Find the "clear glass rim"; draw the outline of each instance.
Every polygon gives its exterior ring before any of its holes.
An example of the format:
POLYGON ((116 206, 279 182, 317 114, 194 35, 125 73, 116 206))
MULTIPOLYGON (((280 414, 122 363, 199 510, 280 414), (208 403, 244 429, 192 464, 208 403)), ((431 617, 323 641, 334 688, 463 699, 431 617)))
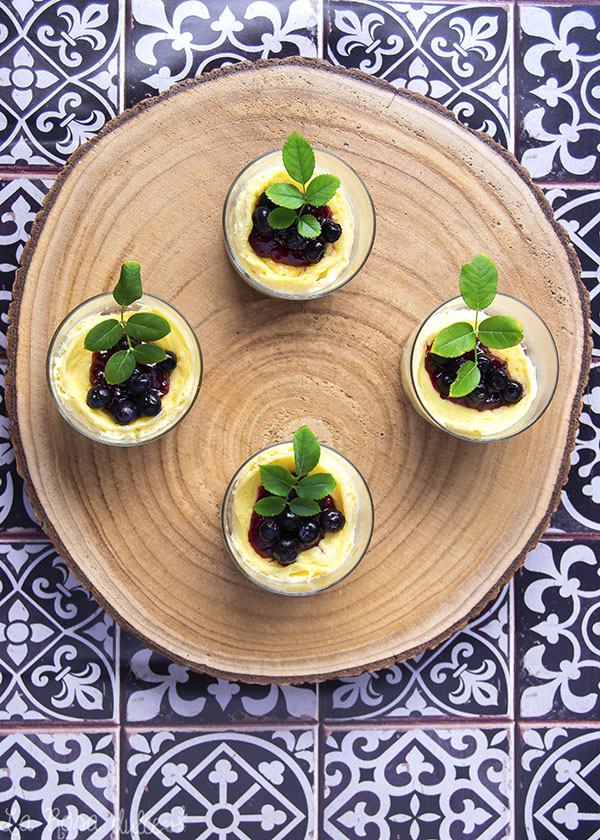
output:
POLYGON ((223 497, 220 520, 223 539, 227 552, 237 568, 253 583, 262 589, 278 595, 284 595, 294 597, 318 594, 338 584, 357 568, 362 561, 368 549, 372 538, 374 527, 374 505, 372 496, 369 486, 361 472, 352 461, 336 449, 324 444, 320 444, 321 448, 333 453, 338 456, 355 470, 365 489, 368 501, 369 521, 368 536, 363 550, 357 561, 339 578, 317 589, 306 591, 296 591, 286 592, 253 577, 249 573, 238 559, 230 544, 225 525, 226 505, 237 478, 247 465, 262 454, 276 447, 293 444, 293 440, 287 440, 265 446, 248 457, 237 469, 228 484, 223 497))
POLYGON ((336 154, 318 147, 314 147, 314 152, 332 157, 352 172, 360 184, 367 198, 372 217, 373 229, 369 244, 364 256, 357 268, 342 282, 329 288, 306 294, 288 294, 276 291, 264 285, 250 275, 240 264, 232 249, 229 239, 226 222, 226 216, 231 196, 237 184, 249 168, 264 158, 282 151, 281 147, 264 153, 253 159, 237 174, 229 188, 224 202, 222 214, 222 224, 225 247, 229 258, 238 274, 251 286, 262 293, 274 298, 288 300, 310 300, 325 296, 340 289, 353 279, 361 271, 370 255, 373 247, 376 233, 376 216, 375 209, 371 195, 363 179, 353 167, 336 154))
POLYGON ((63 318, 54 332, 49 347, 46 360, 46 377, 48 388, 54 403, 60 414, 73 429, 92 441, 106 445, 122 447, 128 447, 141 445, 155 441, 178 426, 187 415, 196 401, 203 379, 204 365, 201 347, 197 335, 187 319, 174 305, 155 295, 144 292, 142 297, 157 301, 176 312, 186 325, 194 338, 198 353, 200 367, 197 387, 191 397, 188 405, 185 410, 175 422, 153 435, 146 437, 142 440, 107 440, 85 428, 76 424, 71 416, 65 411, 62 402, 57 398, 51 374, 51 368, 54 348, 58 337, 65 324, 82 308, 94 302, 110 298, 118 306, 111 292, 103 292, 81 302, 63 318))
POLYGON ((550 340, 553 351, 556 371, 553 384, 546 401, 524 426, 511 432, 510 426, 502 436, 489 436, 471 437, 448 428, 440 423, 428 410, 421 399, 414 379, 413 362, 417 342, 425 326, 434 315, 442 308, 458 301, 464 302, 460 295, 447 300, 436 306, 422 322, 416 332, 410 348, 409 371, 411 384, 415 398, 423 412, 437 428, 459 439, 475 443, 486 443, 503 441, 523 432, 529 428, 542 417, 550 404, 557 388, 559 373, 559 359, 557 347, 551 332, 543 319, 530 305, 515 297, 504 293, 498 293, 490 307, 499 299, 508 299, 516 302, 530 311, 543 326, 550 340))

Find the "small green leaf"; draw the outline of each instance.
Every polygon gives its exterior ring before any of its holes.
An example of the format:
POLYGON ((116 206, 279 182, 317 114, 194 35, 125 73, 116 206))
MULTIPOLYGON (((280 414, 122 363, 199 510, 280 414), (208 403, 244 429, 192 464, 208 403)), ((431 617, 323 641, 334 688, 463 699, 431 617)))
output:
POLYGON ((132 351, 136 361, 141 364, 148 365, 154 364, 164 360, 166 356, 164 349, 154 344, 140 344, 135 346, 134 346, 132 351))
POLYGON ((283 229, 291 226, 296 219, 296 213, 291 209, 279 207, 271 211, 268 216, 268 221, 270 226, 275 229, 283 229))
POLYGON ((306 499, 310 499, 319 500, 330 494, 337 484, 332 475, 328 473, 314 473, 301 479, 296 489, 299 497, 306 499))
POLYGON ((162 316, 149 312, 141 312, 131 315, 126 322, 126 331, 130 337, 143 341, 155 341, 161 339, 171 332, 171 328, 167 319, 162 316))
POLYGON ((314 469, 318 465, 320 457, 320 446, 315 436, 305 424, 298 429, 294 435, 293 442, 295 461, 296 475, 300 478, 306 475, 314 469))
POLYGON ((132 261, 124 263, 121 267, 120 278, 113 292, 113 296, 117 303, 123 306, 127 306, 137 300, 142 296, 141 274, 139 263, 132 261))
POLYGON ((472 361, 467 361, 459 367, 455 381, 451 385, 449 393, 450 397, 460 397, 465 396, 470 393, 479 385, 481 376, 480 371, 476 364, 472 361))
POLYGON ((321 233, 321 225, 315 217, 309 214, 304 214, 299 219, 297 224, 298 234, 307 238, 315 238, 321 233))
POLYGON ((107 384, 119 384, 129 378, 135 368, 135 360, 133 354, 128 350, 122 350, 115 353, 109 358, 105 368, 105 376, 107 384))
POLYGON ((479 338, 482 344, 489 348, 496 349, 505 349, 519 344, 523 337, 523 331, 520 323, 511 317, 498 315, 487 318, 480 324, 479 331, 479 338))
POLYGON ((283 162, 286 170, 292 179, 300 184, 305 185, 310 179, 314 171, 315 163, 315 157, 310 143, 298 133, 294 132, 287 139, 283 147, 282 154, 283 162))
POLYGON ((446 357, 457 357, 474 348, 476 343, 476 336, 472 325, 465 322, 456 322, 441 330, 436 336, 431 349, 433 353, 446 357))
POLYGON ((333 198, 340 185, 340 179, 329 174, 319 174, 308 185, 306 189, 306 199, 308 204, 315 206, 320 206, 324 205, 333 198))
POLYGON ((283 466, 275 464, 260 465, 260 474, 262 484, 267 491, 275 495, 287 497, 291 489, 295 487, 297 483, 297 479, 283 466))
POLYGON ((297 497, 291 500, 288 504, 292 512, 300 516, 307 517, 313 516, 319 513, 321 510, 317 502, 310 499, 297 497))
POLYGON ((472 262, 462 266, 459 283, 462 297, 468 307, 474 310, 482 309, 490 305, 496 296, 498 281, 498 271, 492 260, 482 254, 478 254, 472 262))
POLYGON ((253 508, 255 512, 262 516, 276 516, 283 512, 286 502, 281 496, 268 496, 258 501, 253 508))
POLYGON ((276 183, 268 187, 266 191, 267 196, 277 205, 287 208, 298 209, 304 204, 303 194, 295 185, 286 183, 276 183))
POLYGON ((93 352, 107 350, 113 347, 120 339, 123 335, 123 330, 119 321, 115 319, 107 319, 100 322, 90 329, 85 337, 84 344, 85 349, 93 352))

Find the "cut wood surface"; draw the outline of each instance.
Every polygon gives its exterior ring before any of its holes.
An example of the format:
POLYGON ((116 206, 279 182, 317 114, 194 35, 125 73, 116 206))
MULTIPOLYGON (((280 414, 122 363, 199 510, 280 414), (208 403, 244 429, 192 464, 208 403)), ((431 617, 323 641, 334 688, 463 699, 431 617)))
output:
POLYGON ((8 401, 19 468, 42 526, 74 572, 118 621, 150 646, 193 668, 248 681, 298 682, 372 669, 421 652, 465 624, 507 581, 546 527, 565 480, 589 361, 588 306, 575 255, 542 196, 513 157, 433 103, 369 77, 310 59, 240 64, 187 83, 120 115, 72 158, 51 191, 38 218, 16 284, 9 339, 8 401), (169 300, 186 315, 199 336, 205 364, 202 392, 185 422, 158 442, 125 450, 93 443, 70 428, 52 404, 45 377, 46 350, 57 324, 80 301, 113 288, 122 261, 140 260, 145 290, 169 300), (482 251, 499 266, 500 290, 530 303, 550 327, 559 349, 560 375, 556 396, 543 418, 525 433, 505 442, 481 445, 463 442, 435 429, 415 413, 402 393, 399 371, 401 351, 411 331, 437 304, 457 294, 460 266, 482 251), (219 515, 226 484, 241 462, 261 447, 287 438, 304 422, 326 443, 346 454, 364 474, 375 500, 375 530, 370 549, 359 567, 339 586, 313 597, 287 598, 258 589, 233 567, 222 544, 219 515), (376 206, 377 232, 372 254, 360 274, 341 290, 321 299, 299 303, 267 298, 245 286, 227 262, 221 227, 222 202, 234 177, 248 161, 277 146, 294 130, 345 159, 364 178, 376 206))

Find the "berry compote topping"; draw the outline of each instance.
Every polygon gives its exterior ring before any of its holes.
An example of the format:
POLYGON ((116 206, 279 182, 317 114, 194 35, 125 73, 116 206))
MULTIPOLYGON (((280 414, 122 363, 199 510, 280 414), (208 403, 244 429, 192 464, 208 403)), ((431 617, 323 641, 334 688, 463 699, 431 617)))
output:
MULTIPOLYGON (((271 559, 284 566, 295 562, 298 554, 319 544, 325 533, 341 530, 345 523, 345 519, 341 511, 336 508, 333 497, 329 495, 317 502, 322 512, 312 517, 298 516, 287 509, 277 517, 264 517, 253 511, 248 536, 251 545, 260 556, 271 559)), ((256 501, 270 495, 261 484, 256 501)))
MULTIPOLYGON (((140 416, 156 416, 162 409, 162 399, 170 390, 170 374, 177 364, 176 355, 168 350, 165 362, 149 365, 137 364, 131 376, 123 382, 115 385, 106 383, 105 368, 110 357, 119 350, 126 349, 127 345, 120 342, 109 350, 93 352, 90 370, 90 388, 87 395, 87 404, 90 408, 106 410, 118 425, 127 425, 140 416)), ((138 344, 136 340, 132 339, 132 344, 138 344)))
POLYGON ((481 411, 494 409, 519 402, 523 395, 523 386, 517 381, 511 378, 506 361, 496 356, 478 340, 476 349, 478 365, 481 377, 479 385, 467 395, 459 398, 449 396, 450 387, 456 378, 458 370, 465 361, 474 361, 474 350, 455 358, 443 357, 431 352, 431 345, 428 345, 425 356, 425 366, 434 387, 443 399, 447 399, 456 404, 481 411))
POLYGON ((341 226, 334 221, 330 208, 326 205, 318 207, 308 205, 303 212, 314 216, 322 226, 321 234, 317 237, 309 239, 300 235, 295 224, 286 229, 272 229, 268 223, 268 213, 277 207, 263 192, 253 212, 253 226, 248 241, 253 250, 261 257, 268 257, 276 262, 296 266, 305 266, 317 263, 324 257, 327 243, 337 242, 342 232, 341 226))

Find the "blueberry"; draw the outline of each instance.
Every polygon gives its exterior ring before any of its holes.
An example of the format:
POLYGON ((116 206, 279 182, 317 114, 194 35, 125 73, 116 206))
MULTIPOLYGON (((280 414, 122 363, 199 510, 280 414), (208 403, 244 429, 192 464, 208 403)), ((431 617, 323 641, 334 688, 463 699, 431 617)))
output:
POLYGON ((279 521, 273 517, 266 517, 261 524, 258 531, 260 538, 266 543, 272 543, 279 539, 282 530, 279 521))
POLYGON ((342 226, 330 220, 328 220, 322 223, 322 236, 326 243, 334 243, 339 239, 342 233, 342 226))
POLYGON ((289 565, 295 561, 298 553, 298 548, 296 540, 283 538, 276 542, 273 547, 273 557, 283 566, 289 565))
POLYGON ((260 197, 257 203, 257 206, 266 206, 270 210, 275 209, 277 205, 267 196, 266 192, 263 192, 260 197))
POLYGON ((310 239, 307 244, 304 253, 305 258, 309 264, 316 264, 323 258, 325 251, 325 244, 319 239, 310 239))
POLYGON ((279 521, 283 530, 288 533, 296 533, 302 523, 302 518, 291 511, 292 510, 287 509, 279 516, 279 521))
POLYGON ((162 405, 160 397, 152 391, 148 391, 138 399, 137 404, 140 414, 151 417, 156 416, 161 411, 162 405))
POLYGON ((508 382, 508 376, 504 370, 497 368, 493 368, 486 378, 486 384, 491 390, 498 391, 503 391, 508 382))
POLYGON ((134 396, 139 396, 141 395, 150 389, 152 382, 152 375, 148 372, 143 372, 136 368, 127 382, 127 388, 130 394, 134 396))
MULTIPOLYGON (((116 346, 117 350, 129 350, 129 343, 125 334, 118 341, 116 346)), ((131 345, 134 346, 139 345, 140 341, 133 338, 130 338, 131 345)))
POLYGON ((121 399, 114 403, 111 409, 111 414, 115 422, 121 425, 126 425, 130 423, 138 417, 138 411, 135 404, 131 400, 121 399))
POLYGON ((440 393, 445 396, 449 395, 451 385, 452 385, 456 377, 454 373, 442 372, 436 378, 436 387, 439 392, 440 393))
POLYGON ((309 241, 298 233, 296 226, 292 226, 287 230, 286 241, 288 246, 292 249, 302 251, 306 246, 309 241))
POLYGON ((252 216, 253 223, 259 233, 263 235, 268 235, 272 230, 268 220, 270 209, 266 206, 257 206, 254 210, 252 216))
POLYGON ((341 511, 334 509, 324 511, 321 515, 321 526, 324 531, 333 533, 342 529, 345 524, 345 518, 341 511))
POLYGON ((86 401, 89 407, 95 409, 105 408, 111 400, 111 392, 106 386, 100 385, 96 385, 88 390, 86 401))
POLYGON ((441 369, 455 372, 459 365, 458 359, 453 357, 446 357, 430 352, 428 355, 428 359, 432 364, 441 369))
POLYGON ((166 358, 158 363, 158 367, 167 372, 172 372, 176 367, 178 362, 176 354, 173 351, 165 350, 166 358))
POLYGON ((484 401, 487 396, 487 391, 484 385, 480 384, 463 398, 467 405, 474 408, 479 406, 484 401))
POLYGON ((320 524, 316 519, 306 519, 300 526, 298 530, 297 537, 299 542, 305 545, 310 545, 316 542, 320 534, 321 529, 320 524))
POLYGON ((477 360, 477 365, 479 369, 481 376, 482 382, 489 375, 494 368, 492 360, 487 356, 483 354, 478 353, 477 360))
POLYGON ((518 381, 509 379, 502 392, 504 400, 508 403, 515 403, 519 402, 523 395, 523 386, 518 381))

